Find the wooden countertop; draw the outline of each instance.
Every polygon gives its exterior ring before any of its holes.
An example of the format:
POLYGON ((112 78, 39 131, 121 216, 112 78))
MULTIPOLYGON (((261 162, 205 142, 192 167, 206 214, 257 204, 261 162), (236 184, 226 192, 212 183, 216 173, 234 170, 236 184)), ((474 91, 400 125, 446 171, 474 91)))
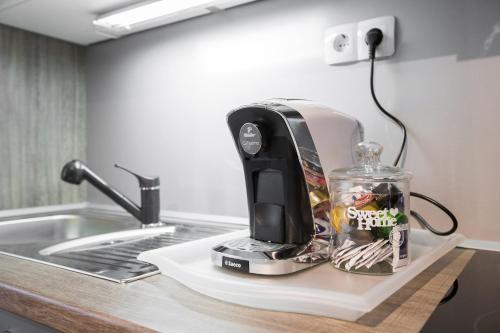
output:
POLYGON ((370 313, 353 323, 323 317, 261 310, 226 303, 209 298, 190 290, 174 280, 159 274, 139 281, 122 285, 64 270, 0 254, 0 308, 64 332, 202 332, 329 332, 339 330, 353 332, 418 332, 474 253, 472 250, 455 249, 426 270, 370 313))

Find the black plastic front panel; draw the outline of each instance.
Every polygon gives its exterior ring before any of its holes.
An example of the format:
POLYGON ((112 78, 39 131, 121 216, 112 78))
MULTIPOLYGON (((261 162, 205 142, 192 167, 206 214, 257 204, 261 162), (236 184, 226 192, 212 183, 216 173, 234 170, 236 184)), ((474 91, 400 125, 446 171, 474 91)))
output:
POLYGON ((286 123, 280 114, 261 107, 252 106, 233 111, 228 117, 228 123, 242 161, 245 175, 250 221, 251 237, 259 240, 277 243, 286 243, 303 244, 310 240, 314 231, 310 203, 304 176, 294 144, 286 123), (258 153, 254 155, 247 154, 242 148, 238 139, 240 130, 245 123, 252 123, 257 125, 263 136, 263 142, 262 147, 258 153))

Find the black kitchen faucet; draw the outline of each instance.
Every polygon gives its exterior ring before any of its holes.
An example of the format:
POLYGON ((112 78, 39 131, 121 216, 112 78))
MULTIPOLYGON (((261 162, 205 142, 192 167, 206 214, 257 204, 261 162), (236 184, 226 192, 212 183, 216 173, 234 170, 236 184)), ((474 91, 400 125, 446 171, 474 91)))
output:
POLYGON ((139 175, 117 164, 115 166, 133 175, 138 179, 141 192, 141 207, 136 204, 130 199, 107 183, 94 172, 82 161, 75 159, 65 164, 61 173, 61 179, 66 182, 77 185, 81 184, 83 180, 86 180, 115 202, 122 207, 136 218, 145 226, 153 226, 160 223, 160 200, 159 196, 160 192, 160 186, 159 177, 147 177, 139 175))

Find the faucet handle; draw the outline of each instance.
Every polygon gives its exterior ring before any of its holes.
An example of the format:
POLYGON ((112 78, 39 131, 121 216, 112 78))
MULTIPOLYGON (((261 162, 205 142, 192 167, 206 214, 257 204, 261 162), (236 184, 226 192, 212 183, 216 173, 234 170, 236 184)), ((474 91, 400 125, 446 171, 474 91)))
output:
POLYGON ((139 185, 141 189, 146 189, 150 190, 155 189, 159 189, 160 181, 159 182, 159 177, 153 177, 143 176, 136 173, 118 164, 115 164, 115 167, 123 170, 131 174, 137 178, 139 182, 139 185))

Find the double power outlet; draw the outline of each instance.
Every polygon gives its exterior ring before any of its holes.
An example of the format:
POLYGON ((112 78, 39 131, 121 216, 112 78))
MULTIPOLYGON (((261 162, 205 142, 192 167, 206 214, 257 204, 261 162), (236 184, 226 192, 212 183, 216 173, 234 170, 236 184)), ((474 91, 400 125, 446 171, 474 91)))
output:
POLYGON ((365 41, 366 34, 370 29, 377 28, 383 32, 383 38, 381 44, 377 47, 375 55, 378 58, 388 57, 393 55, 395 51, 395 17, 391 16, 386 16, 368 20, 335 26, 327 29, 324 40, 325 54, 325 62, 329 65, 333 65, 347 63, 351 63, 368 59, 368 46, 365 41))

